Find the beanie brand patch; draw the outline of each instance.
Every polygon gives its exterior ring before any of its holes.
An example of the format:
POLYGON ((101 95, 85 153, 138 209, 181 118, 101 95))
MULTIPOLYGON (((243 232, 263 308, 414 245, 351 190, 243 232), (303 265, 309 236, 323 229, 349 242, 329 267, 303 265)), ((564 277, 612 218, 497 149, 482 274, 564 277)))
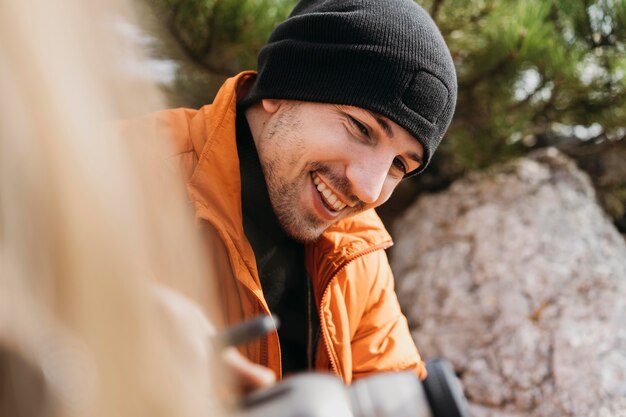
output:
POLYGON ((433 124, 436 124, 439 117, 445 109, 449 101, 449 92, 445 85, 436 76, 424 71, 419 71, 414 76, 409 86, 403 95, 402 100, 405 105, 433 124))

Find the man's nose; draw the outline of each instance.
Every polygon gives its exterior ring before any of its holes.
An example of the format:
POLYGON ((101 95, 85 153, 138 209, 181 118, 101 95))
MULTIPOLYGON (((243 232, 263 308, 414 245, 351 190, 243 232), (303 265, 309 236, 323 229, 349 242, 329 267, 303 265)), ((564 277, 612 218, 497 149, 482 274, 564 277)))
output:
POLYGON ((346 175, 351 184, 353 195, 366 204, 372 204, 376 202, 380 199, 384 184, 389 171, 389 164, 382 158, 376 157, 374 158, 363 158, 357 162, 354 162, 347 167, 346 171, 346 175))

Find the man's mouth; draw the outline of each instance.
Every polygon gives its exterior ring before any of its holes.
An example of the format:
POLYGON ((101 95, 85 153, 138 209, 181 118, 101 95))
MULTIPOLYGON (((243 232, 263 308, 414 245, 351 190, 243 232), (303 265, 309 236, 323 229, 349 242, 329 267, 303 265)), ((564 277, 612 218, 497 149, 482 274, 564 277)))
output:
POLYGON ((345 208, 346 204, 341 201, 320 178, 316 173, 312 174, 313 181, 324 203, 329 209, 337 212, 345 208))

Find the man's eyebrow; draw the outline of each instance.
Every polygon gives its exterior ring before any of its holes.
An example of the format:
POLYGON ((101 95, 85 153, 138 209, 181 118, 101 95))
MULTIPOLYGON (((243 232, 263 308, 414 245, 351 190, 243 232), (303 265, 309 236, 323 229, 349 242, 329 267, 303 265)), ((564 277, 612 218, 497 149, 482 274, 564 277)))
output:
POLYGON ((408 157, 412 160, 416 162, 421 166, 423 165, 423 157, 417 153, 413 152, 408 153, 408 157))
MULTIPOLYGON (((372 110, 365 109, 368 114, 375 119, 382 129, 386 132, 389 137, 394 137, 393 131, 391 127, 387 121, 387 119, 371 111, 372 110)), ((421 166, 423 165, 423 157, 417 153, 411 152, 407 155, 410 159, 416 162, 421 166)))
POLYGON ((368 114, 375 119, 380 126, 385 132, 389 137, 393 137, 394 135, 393 131, 390 126, 386 119, 379 115, 369 110, 365 109, 368 114))

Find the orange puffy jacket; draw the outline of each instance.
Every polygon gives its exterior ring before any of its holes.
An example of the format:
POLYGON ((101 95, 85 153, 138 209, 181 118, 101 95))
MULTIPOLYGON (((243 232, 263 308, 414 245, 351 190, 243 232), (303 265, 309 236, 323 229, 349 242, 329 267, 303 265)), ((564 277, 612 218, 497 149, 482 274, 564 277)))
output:
MULTIPOLYGON (((306 268, 311 278, 314 297, 319 313, 321 337, 316 348, 315 369, 331 370, 348 383, 355 379, 384 371, 413 370, 422 378, 427 374, 411 337, 406 319, 401 312, 394 290, 393 277, 385 252, 393 242, 373 209, 344 220, 329 228, 315 243, 307 244, 305 248, 306 268)), ((253 251, 243 231, 239 165, 235 136, 236 99, 244 96, 254 79, 255 72, 245 72, 227 80, 218 93, 213 103, 197 110, 179 109, 161 111, 150 116, 159 128, 164 128, 172 139, 176 158, 186 183, 188 193, 200 224, 213 232, 206 235, 219 236, 212 246, 218 244, 225 257, 211 255, 220 276, 218 291, 227 322, 233 323, 269 311, 261 287, 253 251)), ((241 350, 249 359, 273 369, 281 377, 280 348, 277 332, 273 332, 241 350)))

